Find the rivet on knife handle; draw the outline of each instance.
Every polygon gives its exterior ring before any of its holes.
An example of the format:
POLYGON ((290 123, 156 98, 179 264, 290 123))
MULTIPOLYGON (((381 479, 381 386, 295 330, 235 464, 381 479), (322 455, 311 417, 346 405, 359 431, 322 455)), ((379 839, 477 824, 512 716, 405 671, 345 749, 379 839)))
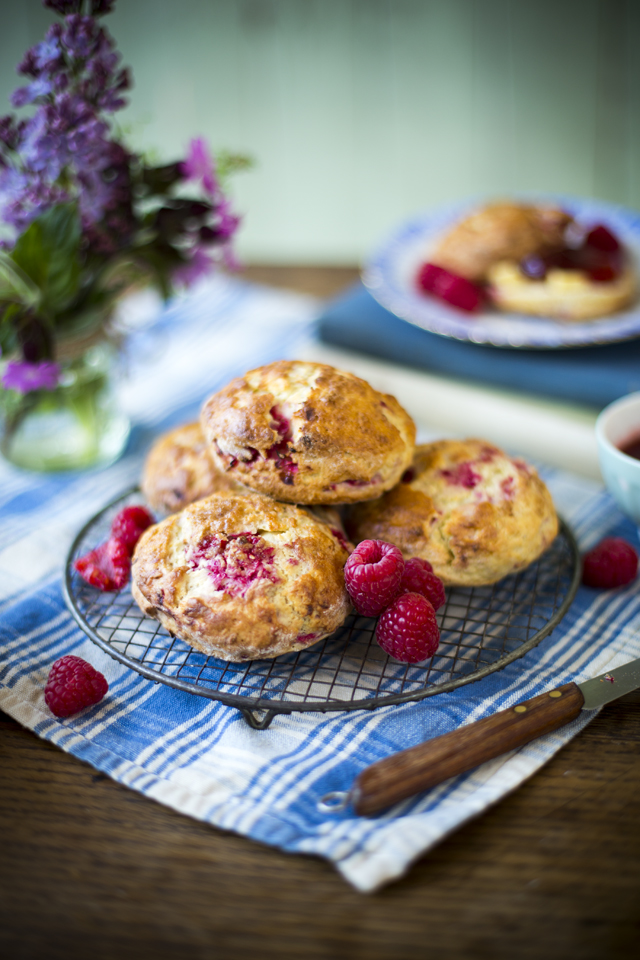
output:
POLYGON ((356 779, 351 791, 351 800, 358 815, 372 815, 399 801, 431 788, 449 778, 474 768, 485 762, 522 745, 569 722, 579 714, 584 702, 582 693, 576 684, 571 682, 515 706, 386 758, 365 769, 356 779))

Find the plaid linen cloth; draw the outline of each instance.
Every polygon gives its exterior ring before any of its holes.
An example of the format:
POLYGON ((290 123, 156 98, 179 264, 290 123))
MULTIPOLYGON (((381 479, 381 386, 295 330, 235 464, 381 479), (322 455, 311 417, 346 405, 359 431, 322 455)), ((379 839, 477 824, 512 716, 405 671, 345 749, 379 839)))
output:
MULTIPOLYGON (((280 358, 297 356, 310 344, 319 307, 313 299, 219 277, 172 304, 149 326, 132 335, 132 368, 121 398, 135 425, 126 456, 106 470, 47 476, 27 474, 0 464, 0 606, 0 707, 28 728, 124 784, 187 815, 283 849, 328 858, 357 890, 372 891, 403 874, 414 860, 469 818, 474 817, 526 780, 591 719, 586 712, 569 725, 372 818, 357 817, 349 807, 328 812, 322 798, 334 791, 346 791, 364 767, 394 752, 483 717, 570 680, 582 680, 640 656, 640 589, 637 582, 623 589, 599 592, 581 587, 567 615, 546 639, 520 659, 479 681, 419 702, 349 712, 276 715, 267 731, 251 729, 237 709, 148 680, 108 656, 83 634, 65 607, 60 583, 64 558, 76 532, 99 508, 137 480, 150 442, 161 431, 195 417, 203 397, 247 369, 280 358), (69 652, 84 657, 106 676, 110 689, 103 702, 63 721, 52 716, 43 701, 43 689, 52 661, 69 652)), ((558 508, 585 550, 606 534, 622 535, 638 547, 636 530, 598 485, 560 471, 542 470, 558 508)))

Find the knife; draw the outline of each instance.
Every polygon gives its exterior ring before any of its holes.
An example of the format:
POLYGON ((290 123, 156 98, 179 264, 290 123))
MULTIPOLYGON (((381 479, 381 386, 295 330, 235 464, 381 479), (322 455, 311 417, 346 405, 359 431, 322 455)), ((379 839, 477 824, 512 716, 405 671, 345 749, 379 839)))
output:
POLYGON ((348 797, 358 815, 373 815, 402 800, 429 789, 447 779, 472 769, 487 761, 523 745, 572 721, 584 710, 596 709, 640 687, 640 658, 580 684, 570 682, 490 716, 390 756, 373 764, 360 773, 354 782, 348 797))

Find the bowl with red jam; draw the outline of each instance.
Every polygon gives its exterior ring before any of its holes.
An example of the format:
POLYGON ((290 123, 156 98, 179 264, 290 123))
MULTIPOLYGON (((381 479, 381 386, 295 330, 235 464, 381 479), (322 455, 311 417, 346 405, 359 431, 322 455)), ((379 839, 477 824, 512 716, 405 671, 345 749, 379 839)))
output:
POLYGON ((636 523, 640 524, 640 392, 635 392, 619 399, 604 409, 596 420, 596 436, 601 470, 606 486, 625 514, 631 517, 636 523))

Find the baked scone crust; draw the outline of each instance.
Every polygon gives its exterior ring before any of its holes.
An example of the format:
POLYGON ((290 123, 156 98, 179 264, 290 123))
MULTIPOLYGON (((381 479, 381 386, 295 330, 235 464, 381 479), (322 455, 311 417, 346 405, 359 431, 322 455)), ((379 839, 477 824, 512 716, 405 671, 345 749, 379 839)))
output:
POLYGON ((231 661, 271 658, 293 651, 305 649, 334 632, 344 621, 351 607, 342 572, 349 553, 341 537, 303 508, 277 502, 259 494, 218 493, 196 502, 145 531, 135 549, 132 568, 132 594, 144 614, 157 619, 170 631, 201 652, 231 661))
POLYGON ((411 462, 415 445, 415 424, 394 397, 377 392, 368 383, 352 374, 322 364, 300 361, 281 361, 248 372, 208 399, 202 408, 201 423, 216 465, 233 478, 258 491, 284 501, 301 504, 337 504, 373 499, 395 485, 411 462))
POLYGON ((558 522, 551 495, 533 467, 518 458, 509 458, 498 448, 480 439, 444 440, 418 447, 412 468, 401 483, 378 500, 350 508, 346 528, 355 543, 365 539, 379 539, 396 544, 406 557, 420 557, 432 563, 435 573, 448 585, 478 586, 490 584, 529 565, 549 546, 557 534, 558 522))
POLYGON ((142 491, 150 507, 156 512, 173 513, 193 502, 219 491, 242 490, 241 486, 216 466, 211 456, 199 422, 194 422, 179 427, 160 436, 150 449, 144 465, 141 485, 142 491))
POLYGON ((510 202, 499 202, 482 207, 454 225, 438 242, 429 255, 430 261, 474 282, 482 282, 487 279, 489 270, 496 262, 506 259, 517 261, 532 253, 542 253, 562 246, 564 230, 572 218, 565 212, 554 206, 518 204, 510 202))
POLYGON ((631 266, 626 266, 615 280, 604 282, 593 282, 585 272, 577 270, 550 269, 544 280, 531 280, 524 276, 516 264, 509 261, 499 261, 488 272, 490 298, 500 309, 534 315, 549 316, 570 321, 579 321, 599 318, 616 312, 631 303, 637 294, 637 277, 631 266))

